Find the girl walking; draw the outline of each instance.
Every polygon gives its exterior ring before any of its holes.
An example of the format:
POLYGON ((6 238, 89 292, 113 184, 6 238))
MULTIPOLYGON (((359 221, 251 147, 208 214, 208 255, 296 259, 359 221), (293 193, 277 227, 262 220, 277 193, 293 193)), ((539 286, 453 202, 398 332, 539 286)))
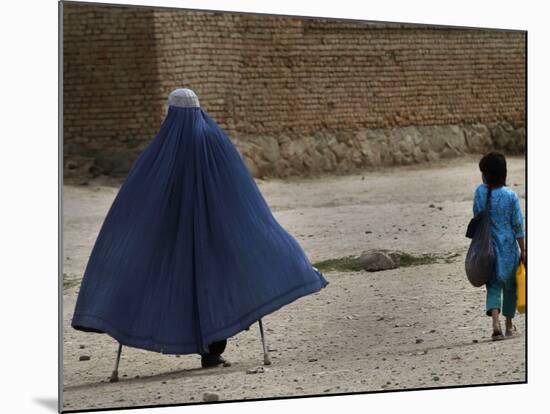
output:
POLYGON ((488 192, 491 191, 489 207, 491 230, 496 257, 495 270, 487 283, 486 314, 492 317, 492 340, 502 339, 506 336, 512 336, 516 332, 513 323, 517 303, 515 274, 520 261, 526 263, 525 237, 522 214, 520 206, 519 198, 515 192, 506 186, 507 167, 505 158, 501 153, 491 152, 483 157, 479 163, 483 184, 479 185, 475 191, 473 211, 475 215, 485 208, 488 192), (504 335, 500 321, 500 315, 501 311, 506 319, 504 335))

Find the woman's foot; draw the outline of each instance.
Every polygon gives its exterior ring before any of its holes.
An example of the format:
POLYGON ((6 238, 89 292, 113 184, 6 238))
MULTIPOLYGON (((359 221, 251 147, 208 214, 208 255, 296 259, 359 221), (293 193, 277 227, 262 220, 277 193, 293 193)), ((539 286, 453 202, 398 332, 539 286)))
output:
POLYGON ((201 364, 202 368, 208 368, 217 366, 221 364, 226 363, 226 360, 220 355, 205 354, 201 356, 201 364))
POLYGON ((223 364, 226 366, 227 362, 221 355, 225 350, 227 343, 227 339, 222 339, 224 340, 214 342, 209 345, 208 349, 209 353, 201 354, 201 364, 202 368, 208 368, 217 366, 223 364))

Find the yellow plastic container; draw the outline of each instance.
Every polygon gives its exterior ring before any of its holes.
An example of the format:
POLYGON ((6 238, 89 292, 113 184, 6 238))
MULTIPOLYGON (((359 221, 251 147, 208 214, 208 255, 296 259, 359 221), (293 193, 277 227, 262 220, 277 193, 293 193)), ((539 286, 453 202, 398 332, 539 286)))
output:
POLYGON ((525 267, 521 261, 518 267, 516 273, 517 295, 517 311, 520 313, 525 313, 526 309, 526 271, 525 267))

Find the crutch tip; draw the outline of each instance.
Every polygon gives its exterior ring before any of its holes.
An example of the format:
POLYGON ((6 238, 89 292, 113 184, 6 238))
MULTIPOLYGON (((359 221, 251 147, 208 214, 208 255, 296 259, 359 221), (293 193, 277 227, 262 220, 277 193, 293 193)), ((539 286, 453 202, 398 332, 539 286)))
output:
POLYGON ((119 380, 118 373, 117 371, 113 371, 109 380, 109 382, 118 382, 119 380))
POLYGON ((269 357, 269 355, 265 354, 264 355, 264 365, 271 365, 271 361, 269 357))

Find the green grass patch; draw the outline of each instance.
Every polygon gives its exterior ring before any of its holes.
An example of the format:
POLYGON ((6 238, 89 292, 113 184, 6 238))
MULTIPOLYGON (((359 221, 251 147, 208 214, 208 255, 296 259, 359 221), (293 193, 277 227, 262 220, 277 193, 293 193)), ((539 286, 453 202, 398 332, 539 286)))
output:
MULTIPOLYGON (((453 263, 460 255, 456 253, 452 254, 444 255, 428 254, 414 255, 403 252, 394 252, 394 254, 398 255, 400 263, 398 267, 406 267, 427 265, 439 263, 453 263)), ((345 257, 337 258, 320 261, 312 264, 322 272, 334 271, 347 272, 355 272, 363 270, 358 256, 347 256, 345 257)))
POLYGON ((400 260, 400 267, 405 267, 425 265, 437 263, 443 258, 439 256, 427 254, 423 255, 413 255, 406 253, 402 253, 398 253, 400 260))
POLYGON ((354 272, 362 270, 362 266, 359 262, 359 258, 355 256, 348 256, 340 258, 330 259, 314 263, 313 266, 317 268, 320 272, 335 271, 343 271, 354 272))

